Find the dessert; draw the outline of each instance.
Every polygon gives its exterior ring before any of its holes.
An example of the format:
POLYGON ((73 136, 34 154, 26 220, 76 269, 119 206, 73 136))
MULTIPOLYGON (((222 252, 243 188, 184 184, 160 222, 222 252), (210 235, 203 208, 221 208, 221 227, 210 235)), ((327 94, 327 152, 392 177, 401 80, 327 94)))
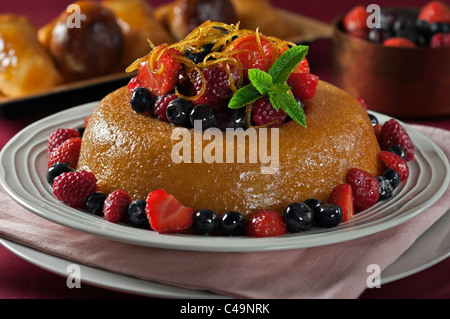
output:
POLYGON ((0 14, 0 94, 9 97, 17 97, 46 90, 60 83, 61 77, 50 56, 42 46, 38 40, 36 33, 37 29, 27 17, 10 14, 0 14))
MULTIPOLYGON (((104 98, 88 118, 80 150, 77 137, 68 138, 49 155, 49 169, 58 161, 57 153, 62 154, 60 162, 74 162, 71 156, 79 152, 76 167, 77 172, 89 172, 95 175, 99 192, 105 195, 119 191, 128 194, 133 216, 142 215, 144 205, 149 227, 161 233, 194 231, 205 236, 219 232, 224 235, 277 236, 287 232, 305 231, 313 227, 333 227, 379 201, 379 183, 375 177, 384 176, 385 167, 379 155, 381 150, 375 131, 376 125, 380 126, 379 138, 390 140, 383 145, 404 147, 413 156, 413 147, 406 134, 391 123, 386 129, 368 116, 363 104, 338 88, 319 80, 310 71, 306 56, 307 48, 234 25, 207 21, 178 43, 153 47, 150 52, 127 68, 138 71, 127 87, 120 88, 104 98), (267 157, 279 154, 272 164, 257 158, 252 162, 251 135, 245 140, 246 134, 254 134, 259 153, 269 145, 267 157), (216 143, 211 149, 212 136, 203 137, 213 132, 216 143), (232 143, 227 142, 227 133, 234 133, 232 143), (244 144, 235 143, 234 138, 244 137, 244 144), (246 149, 241 163, 238 159, 241 149, 246 149), (67 144, 76 145, 73 151, 67 148, 67 144), (199 146, 192 145, 200 135, 199 146), (227 157, 227 151, 232 151, 233 157, 227 157), (182 141, 188 143, 177 149, 182 141)), ((78 208, 99 212, 98 206, 103 204, 103 214, 107 220, 105 196, 88 197, 86 203, 78 208)), ((120 214, 114 210, 112 222, 124 221, 127 212, 123 207, 120 214)), ((117 207, 124 204, 107 204, 117 207)))

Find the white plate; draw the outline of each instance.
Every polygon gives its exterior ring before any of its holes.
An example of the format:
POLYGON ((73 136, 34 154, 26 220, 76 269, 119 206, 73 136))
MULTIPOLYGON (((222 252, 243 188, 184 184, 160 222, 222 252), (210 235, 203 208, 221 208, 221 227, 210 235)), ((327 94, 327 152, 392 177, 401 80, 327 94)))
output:
MULTIPOLYGON (((108 222, 101 218, 64 205, 55 198, 45 178, 47 154, 46 145, 50 133, 57 128, 75 128, 82 125, 86 116, 90 115, 96 103, 90 103, 63 111, 41 120, 25 128, 9 141, 0 154, 0 181, 5 190, 16 202, 38 215, 64 226, 111 239, 139 245, 170 249, 225 252, 271 251, 310 247, 342 242, 379 232, 398 225, 418 215, 438 200, 447 188, 450 178, 450 170, 447 158, 434 142, 422 134, 404 124, 416 147, 416 160, 409 162, 410 177, 402 186, 396 189, 394 198, 377 204, 371 208, 357 215, 350 221, 341 223, 338 227, 330 229, 316 229, 300 234, 288 234, 280 237, 264 238, 232 237, 207 237, 180 234, 168 235, 108 222)), ((374 113, 382 123, 389 118, 385 115, 374 113)))
MULTIPOLYGON (((411 247, 391 265, 383 271, 380 277, 382 285, 411 275, 428 268, 449 257, 450 257, 450 208, 447 213, 415 241, 411 247)), ((81 284, 85 283, 116 291, 151 297, 168 298, 200 298, 205 299, 209 298, 220 299, 228 297, 205 291, 192 290, 133 278, 80 264, 81 284)), ((0 238, 0 242, 4 247, 25 260, 49 271, 65 277, 68 276, 67 268, 74 262, 56 257, 10 241, 0 238)))

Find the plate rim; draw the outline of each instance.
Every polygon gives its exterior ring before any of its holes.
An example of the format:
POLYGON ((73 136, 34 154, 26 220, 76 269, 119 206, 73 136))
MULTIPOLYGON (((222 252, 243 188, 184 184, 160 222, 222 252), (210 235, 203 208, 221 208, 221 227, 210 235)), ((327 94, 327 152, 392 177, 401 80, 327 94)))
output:
MULTIPOLYGON (((379 224, 365 229, 349 232, 346 237, 337 241, 333 236, 327 240, 322 239, 321 244, 301 244, 288 239, 299 234, 291 234, 280 237, 260 238, 234 237, 226 238, 226 245, 220 243, 221 237, 210 237, 207 245, 205 238, 201 236, 174 234, 176 235, 156 234, 156 241, 138 238, 133 234, 133 238, 121 233, 105 234, 104 230, 93 227, 85 222, 74 225, 68 222, 67 217, 56 216, 42 211, 42 207, 29 202, 8 184, 5 178, 4 158, 12 146, 28 132, 46 123, 62 118, 71 114, 79 114, 73 121, 83 119, 84 113, 94 107, 99 101, 87 103, 58 112, 31 124, 20 131, 4 146, 0 153, 0 184, 10 196, 20 205, 34 213, 49 220, 70 228, 115 240, 139 245, 160 248, 193 251, 232 252, 278 251, 327 245, 333 243, 342 242, 370 235, 396 226, 416 216, 426 210, 440 198, 448 187, 450 180, 450 166, 448 160, 443 152, 436 143, 420 132, 399 121, 404 125, 406 130, 412 133, 417 134, 429 142, 438 155, 447 171, 444 181, 437 192, 417 209, 412 213, 403 213, 401 217, 389 221, 388 226, 379 224), (184 237, 190 239, 189 243, 185 240, 179 240, 184 237), (198 245, 192 247, 192 241, 198 245)), ((380 113, 369 111, 377 117, 393 118, 380 113)), ((65 209, 69 207, 59 202, 65 209)), ((142 230, 132 229, 137 232, 142 230)), ((122 225, 121 227, 132 228, 122 225)))

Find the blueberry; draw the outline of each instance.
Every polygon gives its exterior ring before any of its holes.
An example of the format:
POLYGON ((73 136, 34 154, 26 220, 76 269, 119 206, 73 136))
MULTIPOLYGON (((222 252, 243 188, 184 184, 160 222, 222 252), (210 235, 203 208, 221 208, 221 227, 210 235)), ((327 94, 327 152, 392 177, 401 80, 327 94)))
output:
POLYGON ((384 8, 381 10, 380 21, 381 29, 386 30, 392 30, 393 26, 395 22, 398 18, 398 13, 393 9, 388 8, 384 8))
POLYGON ((154 102, 154 98, 151 92, 146 88, 142 87, 137 87, 133 92, 131 97, 130 104, 133 110, 138 113, 142 113, 146 112, 150 110, 154 102))
POLYGON ((322 202, 319 200, 314 198, 310 198, 303 202, 314 211, 314 210, 322 205, 322 202))
POLYGON ((234 211, 228 211, 221 216, 220 222, 220 226, 219 226, 221 231, 224 236, 240 236, 245 235, 246 221, 244 217, 241 213, 234 211))
POLYGON ((56 177, 64 173, 74 171, 74 169, 64 163, 57 162, 57 163, 52 166, 47 170, 46 175, 47 182, 52 186, 56 177))
POLYGON ((217 127, 217 122, 215 112, 212 108, 205 104, 199 104, 193 108, 190 114, 190 121, 192 126, 194 126, 194 122, 198 120, 200 120, 202 125, 202 130, 205 130, 212 127, 217 127))
POLYGON ((393 188, 394 189, 398 187, 400 183, 400 174, 396 171, 392 169, 386 169, 383 174, 383 176, 387 178, 390 181, 391 185, 393 188))
POLYGON ((217 215, 214 211, 207 209, 202 209, 195 213, 193 218, 193 222, 192 226, 197 234, 202 235, 209 236, 214 234, 217 230, 219 226, 219 220, 217 215))
POLYGON ((309 230, 313 226, 314 222, 313 213, 312 209, 310 207, 303 203, 298 202, 294 202, 287 206, 283 214, 283 220, 285 223, 286 227, 289 232, 300 232, 309 230))
POLYGON ((96 192, 96 193, 89 195, 86 200, 86 211, 92 214, 99 216, 103 216, 103 208, 104 202, 107 197, 107 195, 101 192, 96 192))
POLYGON ((381 201, 389 199, 393 196, 393 193, 394 189, 389 180, 389 179, 384 176, 376 176, 376 180, 378 181, 379 187, 379 197, 378 201, 381 201))
POLYGON ((372 126, 374 126, 378 124, 379 124, 379 122, 377 118, 377 117, 372 114, 369 113, 368 116, 369 114, 369 118, 371 122, 372 126))
POLYGON ((81 139, 83 136, 85 131, 85 127, 81 127, 77 128, 77 131, 79 132, 81 139))
POLYGON ((215 112, 216 115, 217 127, 222 130, 226 130, 228 128, 234 128, 232 129, 241 128, 246 128, 246 112, 245 108, 235 109, 235 110, 227 108, 221 108, 215 112))
POLYGON ((141 199, 131 202, 129 205, 126 212, 127 220, 129 225, 134 227, 141 228, 145 228, 149 227, 149 221, 146 212, 146 201, 141 199))
POLYGON ((191 106, 190 102, 182 98, 177 98, 169 103, 166 110, 166 115, 169 122, 175 125, 185 127, 190 127, 190 114, 192 110, 192 106, 191 106))
POLYGON ((343 218, 343 212, 341 208, 337 205, 327 203, 320 206, 314 210, 314 215, 315 225, 319 227, 329 228, 337 226, 341 222, 343 218))
POLYGON ((197 52, 191 52, 187 51, 185 54, 185 56, 196 64, 198 64, 204 61, 205 57, 210 53, 213 46, 213 44, 207 44, 205 45, 204 45, 201 51, 197 52))
POLYGON ((450 24, 436 22, 430 25, 429 29, 431 33, 431 34, 442 33, 450 33, 450 24))
POLYGON ((389 153, 390 152, 400 156, 401 157, 406 161, 407 160, 407 156, 406 153, 402 147, 398 146, 393 146, 388 149, 389 153))

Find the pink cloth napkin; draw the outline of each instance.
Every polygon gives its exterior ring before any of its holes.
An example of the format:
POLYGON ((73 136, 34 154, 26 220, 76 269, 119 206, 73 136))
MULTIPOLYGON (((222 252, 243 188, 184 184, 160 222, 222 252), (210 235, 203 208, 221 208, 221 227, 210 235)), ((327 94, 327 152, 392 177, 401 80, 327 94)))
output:
MULTIPOLYGON (((413 219, 393 228, 372 235, 338 244, 286 251, 246 253, 217 253, 177 251, 145 247, 113 241, 67 228, 51 222, 31 213, 14 202, 0 189, 0 236, 75 262, 142 279, 186 288, 205 290, 232 297, 241 298, 289 299, 294 298, 356 298, 367 288, 368 272, 368 265, 377 264, 382 270, 388 267, 412 245, 414 241, 450 208, 450 190, 448 189, 442 198, 430 208, 413 219)), ((420 126, 413 126, 437 143, 450 159, 450 131, 420 126)))

